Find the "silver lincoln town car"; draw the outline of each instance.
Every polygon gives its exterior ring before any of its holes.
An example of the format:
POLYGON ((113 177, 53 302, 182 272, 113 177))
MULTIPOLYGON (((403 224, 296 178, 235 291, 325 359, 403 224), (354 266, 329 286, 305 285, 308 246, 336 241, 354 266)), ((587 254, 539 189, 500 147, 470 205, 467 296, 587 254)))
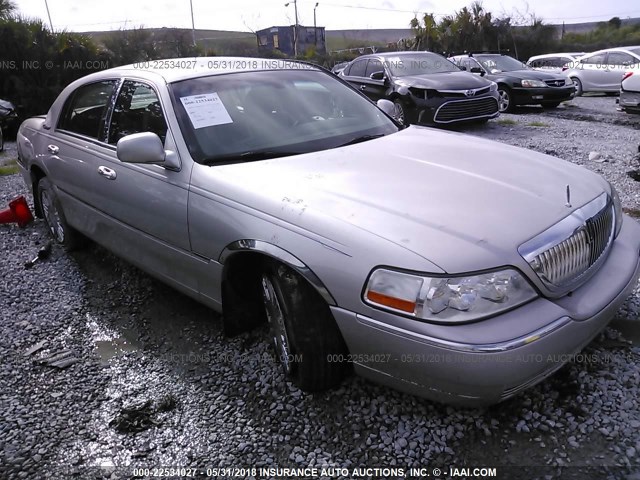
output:
POLYGON ((152 275, 222 313, 225 331, 232 336, 268 320, 278 360, 287 378, 307 392, 328 389, 340 383, 351 368, 367 378, 434 400, 462 404, 490 404, 507 398, 549 377, 604 328, 635 284, 640 270, 640 225, 623 215, 615 189, 598 175, 560 159, 461 134, 414 126, 403 128, 389 117, 394 105, 382 99, 377 105, 328 71, 304 63, 248 58, 200 58, 156 61, 97 72, 67 86, 46 115, 24 121, 18 135, 19 162, 26 184, 32 189, 37 213, 44 218, 54 238, 68 250, 79 247, 86 236, 152 275))

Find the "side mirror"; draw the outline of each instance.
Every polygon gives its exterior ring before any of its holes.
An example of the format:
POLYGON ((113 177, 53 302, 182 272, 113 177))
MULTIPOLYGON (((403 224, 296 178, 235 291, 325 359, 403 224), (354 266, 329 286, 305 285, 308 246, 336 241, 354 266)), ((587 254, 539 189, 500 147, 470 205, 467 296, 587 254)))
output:
POLYGON ((394 118, 395 112, 395 108, 394 103, 389 100, 383 99, 379 99, 376 104, 380 110, 381 110, 386 114, 391 117, 394 118))
POLYGON ((370 74, 370 78, 373 80, 383 80, 384 78, 384 71, 378 71, 376 72, 372 72, 374 73, 370 74))
POLYGON ((463 71, 467 71, 467 70, 466 66, 459 66, 459 68, 463 71))
POLYGON ((120 161, 127 163, 154 164, 163 166, 172 169, 179 169, 180 165, 175 153, 171 152, 165 151, 162 142, 156 133, 149 132, 139 133, 128 135, 120 139, 117 144, 117 156, 120 161))
POLYGON ((472 73, 481 74, 479 75, 483 76, 485 75, 485 71, 482 68, 478 67, 471 67, 469 71, 472 73))

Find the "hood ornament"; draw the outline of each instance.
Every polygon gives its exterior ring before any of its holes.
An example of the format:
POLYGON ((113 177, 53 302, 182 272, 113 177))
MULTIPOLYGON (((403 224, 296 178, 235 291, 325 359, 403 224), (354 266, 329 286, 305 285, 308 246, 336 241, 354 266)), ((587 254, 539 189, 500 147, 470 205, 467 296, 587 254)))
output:
POLYGON ((565 206, 568 208, 570 208, 572 207, 571 202, 571 198, 570 185, 567 184, 566 187, 566 202, 565 206))

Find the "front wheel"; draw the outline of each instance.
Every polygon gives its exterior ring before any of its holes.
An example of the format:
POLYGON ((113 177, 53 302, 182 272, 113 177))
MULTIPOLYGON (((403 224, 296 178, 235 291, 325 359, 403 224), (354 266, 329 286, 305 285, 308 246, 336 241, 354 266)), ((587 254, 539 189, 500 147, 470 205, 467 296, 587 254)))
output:
POLYGON ((402 125, 409 125, 409 121, 407 115, 407 109, 398 98, 394 102, 394 112, 393 117, 396 121, 402 125))
POLYGON ((43 216, 52 237, 68 251, 74 250, 80 247, 84 242, 84 237, 76 230, 68 224, 65 217, 53 186, 51 182, 45 177, 38 182, 37 189, 38 200, 40 205, 43 216))
POLYGON ((277 357, 283 368, 285 374, 298 388, 309 392, 326 390, 339 384, 342 380, 346 371, 346 347, 328 306, 310 284, 294 271, 282 264, 268 265, 261 279, 263 299, 271 334, 277 357))
POLYGON ((575 90, 575 96, 577 97, 582 95, 583 93, 583 89, 581 81, 577 78, 576 77, 572 77, 571 79, 573 83, 575 90))
POLYGON ((498 105, 499 103, 499 109, 500 113, 508 113, 513 111, 514 109, 512 94, 510 89, 504 86, 499 86, 498 92, 499 98, 498 105))

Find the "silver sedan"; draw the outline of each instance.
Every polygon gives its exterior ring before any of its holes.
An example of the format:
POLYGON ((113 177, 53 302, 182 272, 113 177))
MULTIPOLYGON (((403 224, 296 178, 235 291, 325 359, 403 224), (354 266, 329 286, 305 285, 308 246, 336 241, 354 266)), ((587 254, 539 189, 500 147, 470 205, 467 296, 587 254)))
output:
POLYGON ((456 133, 415 126, 403 128, 389 117, 393 104, 381 100, 378 106, 329 72, 307 64, 277 60, 224 58, 200 58, 159 61, 102 71, 72 83, 60 95, 46 115, 24 121, 18 135, 19 161, 26 184, 32 189, 38 215, 44 218, 55 239, 68 250, 80 247, 86 236, 184 293, 223 313, 224 330, 231 336, 268 321, 276 355, 286 377, 307 392, 338 386, 351 368, 365 377, 415 394, 450 403, 479 404, 499 402, 539 382, 566 363, 605 327, 638 279, 640 265, 640 225, 624 216, 614 188, 595 173, 552 157, 456 133))
POLYGON ((621 79, 627 71, 640 72, 640 46, 631 46, 629 47, 613 48, 601 50, 588 54, 576 60, 564 73, 570 77, 574 84, 577 96, 587 92, 601 92, 613 94, 619 91, 621 79))

